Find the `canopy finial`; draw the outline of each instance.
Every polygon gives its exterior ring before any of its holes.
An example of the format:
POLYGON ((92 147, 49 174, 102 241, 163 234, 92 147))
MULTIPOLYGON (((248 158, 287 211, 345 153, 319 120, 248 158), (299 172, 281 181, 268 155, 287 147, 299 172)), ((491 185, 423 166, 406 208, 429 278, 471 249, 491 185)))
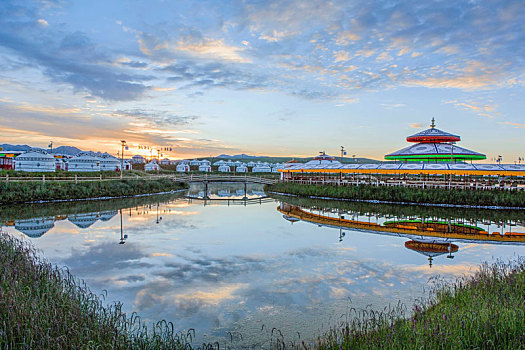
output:
POLYGON ((430 126, 432 127, 430 128, 435 128, 435 120, 433 116, 432 121, 432 122, 430 126))

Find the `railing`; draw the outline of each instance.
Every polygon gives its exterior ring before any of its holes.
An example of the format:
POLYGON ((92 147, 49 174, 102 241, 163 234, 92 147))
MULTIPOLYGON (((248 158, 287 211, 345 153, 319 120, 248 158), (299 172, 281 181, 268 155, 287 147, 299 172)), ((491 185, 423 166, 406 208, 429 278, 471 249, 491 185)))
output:
MULTIPOLYGON (((185 182, 247 182, 263 184, 275 184, 279 179, 266 177, 252 176, 220 175, 210 174, 199 175, 189 174, 180 175, 165 174, 160 175, 136 176, 124 176, 123 179, 144 180, 144 181, 153 180, 164 178, 168 178, 174 181, 185 182)), ((91 182, 114 181, 122 180, 120 177, 104 177, 100 176, 92 177, 87 176, 85 177, 76 176, 70 177, 55 177, 42 175, 37 177, 17 177, 10 176, 0 177, 0 182, 72 182, 76 183, 81 182, 91 182)))
POLYGON ((210 174, 198 175, 190 174, 186 174, 184 175, 172 175, 169 177, 175 181, 186 182, 247 182, 263 184, 276 184, 279 180, 275 178, 271 178, 255 176, 222 175, 210 174))
POLYGON ((373 179, 348 180, 346 179, 341 180, 339 179, 287 179, 286 182, 305 184, 329 184, 343 186, 357 186, 361 185, 382 186, 395 186, 402 187, 425 188, 438 188, 449 189, 447 188, 460 189, 487 190, 494 189, 516 191, 525 190, 525 187, 520 185, 512 186, 497 184, 493 184, 473 182, 451 181, 426 181, 408 180, 384 181, 373 179))

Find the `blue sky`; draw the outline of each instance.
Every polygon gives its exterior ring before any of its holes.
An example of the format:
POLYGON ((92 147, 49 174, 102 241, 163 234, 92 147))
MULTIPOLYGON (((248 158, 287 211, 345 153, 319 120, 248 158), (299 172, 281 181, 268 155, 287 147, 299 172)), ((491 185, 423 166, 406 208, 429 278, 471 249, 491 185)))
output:
POLYGON ((405 137, 427 127, 432 117, 436 118, 437 127, 462 136, 461 146, 486 154, 489 159, 499 154, 507 164, 524 155, 525 2, 520 1, 309 1, 295 0, 270 2, 266 1, 8 1, 0 1, 0 142, 46 146, 52 139, 55 144, 116 153, 122 139, 127 140, 132 153, 149 153, 138 149, 139 144, 157 148, 171 146, 173 150, 164 156, 178 158, 243 153, 266 155, 310 156, 322 150, 335 155, 342 144, 351 155, 381 159, 383 155, 406 146, 405 137))

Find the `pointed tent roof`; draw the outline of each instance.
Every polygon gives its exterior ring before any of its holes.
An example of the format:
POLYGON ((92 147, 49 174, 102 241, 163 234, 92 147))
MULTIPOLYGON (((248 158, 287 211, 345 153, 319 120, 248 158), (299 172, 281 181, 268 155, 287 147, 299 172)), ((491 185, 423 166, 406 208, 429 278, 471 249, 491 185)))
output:
POLYGON ((435 127, 435 120, 433 117, 431 125, 430 124, 431 128, 407 137, 406 140, 409 142, 432 143, 451 142, 455 142, 460 141, 460 136, 449 133, 436 128, 435 127))

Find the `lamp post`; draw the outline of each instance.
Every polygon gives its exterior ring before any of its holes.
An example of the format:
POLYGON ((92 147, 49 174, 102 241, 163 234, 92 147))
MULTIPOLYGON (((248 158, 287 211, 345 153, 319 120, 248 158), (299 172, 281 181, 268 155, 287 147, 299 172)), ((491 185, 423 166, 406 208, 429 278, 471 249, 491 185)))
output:
POLYGON ((344 148, 344 146, 340 146, 341 148, 341 163, 343 163, 343 157, 345 153, 346 155, 346 152, 344 148))
POLYGON ((455 143, 456 142, 450 142, 451 148, 451 165, 453 162, 453 147, 455 143))
POLYGON ((121 164, 120 179, 124 178, 123 177, 124 165, 123 160, 124 162, 124 150, 126 143, 126 141, 125 140, 121 140, 121 145, 122 149, 121 156, 121 164))
POLYGON ((49 148, 50 146, 50 154, 54 153, 53 152, 53 141, 50 141, 49 148))

